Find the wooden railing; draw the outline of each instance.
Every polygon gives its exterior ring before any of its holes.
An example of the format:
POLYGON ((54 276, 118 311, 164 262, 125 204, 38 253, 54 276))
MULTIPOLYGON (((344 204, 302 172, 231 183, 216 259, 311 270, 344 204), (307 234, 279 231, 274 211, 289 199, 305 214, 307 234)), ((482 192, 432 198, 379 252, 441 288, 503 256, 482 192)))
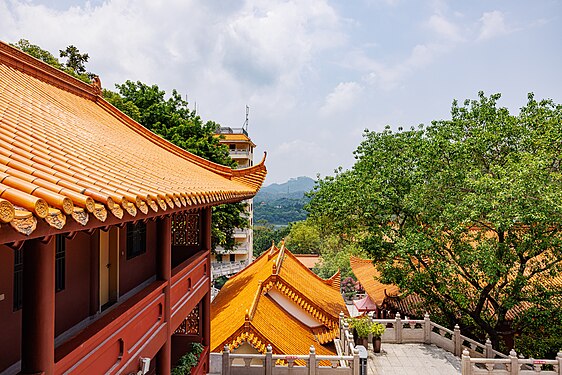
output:
POLYGON ((171 307, 172 327, 177 327, 183 320, 187 316, 210 289, 210 271, 208 268, 208 257, 209 251, 200 251, 172 270, 170 303, 171 307))
POLYGON ((247 261, 241 261, 237 262, 213 262, 211 265, 213 276, 214 279, 220 276, 230 276, 238 272, 244 268, 248 265, 247 261))
POLYGON ((163 319, 164 304, 165 296, 163 292, 166 283, 160 281, 156 281, 146 288, 86 328, 73 338, 56 349, 55 373, 59 374, 74 373, 114 373, 121 369, 125 369, 130 367, 138 368, 138 357, 153 357, 166 339, 165 323, 163 319))

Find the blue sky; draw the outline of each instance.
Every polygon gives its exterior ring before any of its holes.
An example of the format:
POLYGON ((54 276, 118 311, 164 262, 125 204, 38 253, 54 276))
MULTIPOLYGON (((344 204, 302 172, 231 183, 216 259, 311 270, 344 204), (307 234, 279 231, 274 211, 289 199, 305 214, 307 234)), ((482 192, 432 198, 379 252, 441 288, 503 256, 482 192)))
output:
POLYGON ((195 104, 201 117, 237 128, 243 124, 246 104, 250 106, 249 131, 259 153, 268 150, 268 183, 284 181, 291 177, 331 174, 337 166, 350 167, 353 162, 353 151, 361 141, 363 129, 380 130, 386 125, 407 127, 448 117, 452 99, 475 98, 479 90, 503 93, 500 103, 515 112, 525 104, 527 93, 533 91, 537 98, 550 98, 562 104, 562 0, 513 0, 433 1, 379 0, 248 0, 244 1, 132 0, 78 1, 0 0, 0 40, 11 42, 24 38, 55 53, 71 43, 90 55, 88 69, 100 75, 104 87, 109 88, 128 79, 157 84, 165 90, 177 89, 195 104))

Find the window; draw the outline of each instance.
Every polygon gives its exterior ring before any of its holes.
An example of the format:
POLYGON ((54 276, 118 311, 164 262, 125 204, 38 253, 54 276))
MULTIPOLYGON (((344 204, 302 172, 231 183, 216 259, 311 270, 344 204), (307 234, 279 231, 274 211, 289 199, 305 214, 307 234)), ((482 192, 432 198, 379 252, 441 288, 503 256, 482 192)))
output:
POLYGON ((127 259, 131 259, 142 254, 146 253, 146 223, 142 222, 135 223, 127 223, 127 259))
POLYGON ((23 251, 20 247, 20 249, 14 250, 14 273, 13 296, 13 310, 16 311, 22 309, 23 295, 23 251))
POLYGON ((231 151, 236 150, 236 145, 234 144, 229 144, 229 148, 231 151))
POLYGON ((66 238, 62 235, 56 235, 55 263, 55 291, 57 292, 61 291, 65 289, 65 256, 66 238))
POLYGON ((234 262, 235 260, 235 254, 230 254, 230 262, 234 262))

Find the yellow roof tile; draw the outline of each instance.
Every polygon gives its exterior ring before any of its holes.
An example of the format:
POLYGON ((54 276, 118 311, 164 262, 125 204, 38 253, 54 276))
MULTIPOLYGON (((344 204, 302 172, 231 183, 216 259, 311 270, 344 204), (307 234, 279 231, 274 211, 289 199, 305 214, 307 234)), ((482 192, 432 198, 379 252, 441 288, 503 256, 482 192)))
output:
POLYGON ((264 161, 253 167, 234 171, 196 156, 168 142, 127 117, 103 99, 99 86, 85 84, 5 44, 0 41, 0 222, 9 223, 20 233, 30 234, 35 227, 32 220, 44 220, 56 229, 63 229, 67 215, 85 226, 88 222, 90 212, 97 220, 104 221, 108 211, 120 220, 125 212, 130 216, 163 210, 200 205, 211 205, 240 200, 253 196, 261 186, 266 174, 264 161), (14 214, 15 210, 31 211, 33 219, 26 217, 24 222, 14 214))
POLYGON ((279 249, 273 246, 251 264, 234 276, 230 278, 213 301, 211 307, 211 350, 220 352, 225 344, 229 345, 253 329, 278 352, 286 354, 307 354, 311 345, 317 347, 317 353, 334 354, 332 342, 338 329, 339 312, 346 312, 346 307, 338 289, 333 287, 334 279, 327 282, 314 274, 296 259, 294 255, 283 246, 279 249), (267 293, 273 289, 283 295, 309 316, 320 322, 318 327, 310 327, 289 313, 267 293))
POLYGON ((384 284, 378 281, 380 274, 375 268, 371 260, 358 258, 350 255, 350 263, 352 270, 356 277, 363 287, 373 302, 380 308, 381 308, 386 296, 389 295, 395 295, 399 292, 399 288, 395 285, 384 284))

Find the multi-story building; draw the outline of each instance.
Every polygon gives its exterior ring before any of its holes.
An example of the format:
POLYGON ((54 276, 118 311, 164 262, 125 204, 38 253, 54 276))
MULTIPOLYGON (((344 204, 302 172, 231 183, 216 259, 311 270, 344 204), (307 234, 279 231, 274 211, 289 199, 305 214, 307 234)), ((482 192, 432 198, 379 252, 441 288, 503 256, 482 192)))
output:
MULTIPOLYGON (((245 229, 236 229, 233 235, 235 240, 235 246, 233 250, 226 250, 222 248, 217 248, 215 257, 212 260, 213 268, 217 270, 216 274, 233 273, 248 265, 252 261, 253 251, 253 199, 245 200, 247 207, 247 213, 249 221, 249 227, 245 229)), ((216 133, 222 136, 219 142, 228 146, 230 155, 237 163, 237 168, 248 168, 253 166, 253 152, 256 145, 251 140, 246 129, 240 128, 221 127, 216 133)))
POLYGON ((233 170, 195 156, 155 135, 117 110, 103 99, 99 79, 90 86, 0 41, 0 323, 0 374, 168 374, 179 358, 191 349, 193 341, 202 344, 205 350, 192 374, 207 374, 210 342, 210 286, 211 206, 252 198, 264 180, 266 172, 264 163, 242 170, 233 170))

